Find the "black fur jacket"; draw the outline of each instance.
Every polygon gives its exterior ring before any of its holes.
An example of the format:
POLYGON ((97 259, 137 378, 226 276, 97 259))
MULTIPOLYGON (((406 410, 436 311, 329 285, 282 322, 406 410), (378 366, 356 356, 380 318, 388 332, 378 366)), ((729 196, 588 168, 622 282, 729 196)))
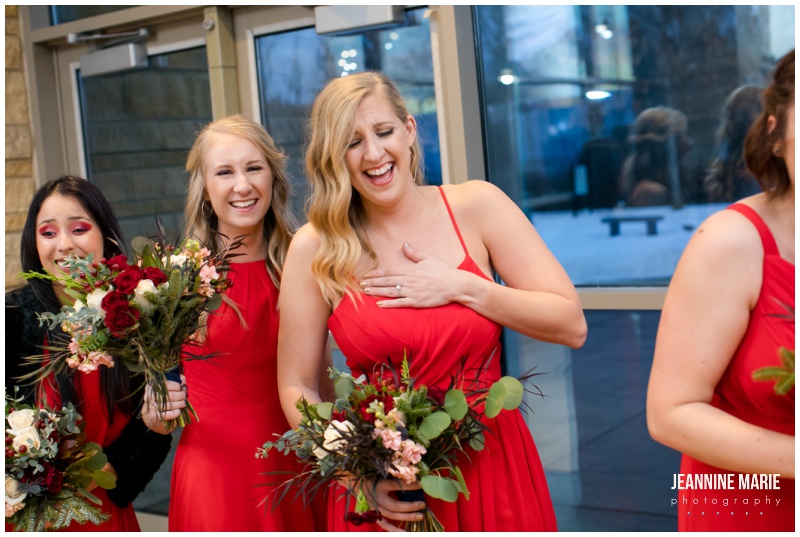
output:
MULTIPOLYGON (((131 503, 150 481, 169 453, 171 445, 171 436, 158 434, 148 430, 136 412, 118 438, 103 450, 118 475, 116 488, 107 491, 109 497, 117 506, 124 507, 131 503)), ((36 314, 45 311, 44 307, 35 296, 30 286, 26 285, 18 289, 6 293, 5 372, 5 386, 8 394, 13 394, 13 385, 20 385, 19 395, 25 394, 27 404, 33 404, 33 387, 28 379, 21 383, 14 378, 33 370, 31 365, 24 362, 23 357, 43 354, 41 348, 47 327, 40 327, 36 314)), ((143 393, 139 390, 134 396, 138 409, 143 393)))

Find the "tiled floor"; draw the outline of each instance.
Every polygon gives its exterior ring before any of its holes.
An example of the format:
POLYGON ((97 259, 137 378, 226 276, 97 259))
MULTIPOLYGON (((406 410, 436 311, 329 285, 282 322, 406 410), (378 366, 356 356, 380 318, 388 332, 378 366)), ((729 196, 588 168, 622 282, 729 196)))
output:
MULTIPOLYGON (((589 334, 585 346, 577 352, 523 338, 506 342, 509 374, 520 374, 536 364, 538 372, 547 373, 536 378, 536 383, 548 397, 527 399, 533 410, 526 415, 545 467, 560 531, 674 531, 677 525, 675 508, 670 506, 672 474, 678 472, 679 454, 653 441, 647 431, 645 417, 645 399, 659 312, 588 311, 589 334)), ((157 476, 135 503, 137 510, 149 513, 167 515, 172 454, 157 476)), ((337 365, 341 365, 341 355, 336 354, 337 365)), ((178 439, 176 435, 173 442, 173 454, 178 439)))

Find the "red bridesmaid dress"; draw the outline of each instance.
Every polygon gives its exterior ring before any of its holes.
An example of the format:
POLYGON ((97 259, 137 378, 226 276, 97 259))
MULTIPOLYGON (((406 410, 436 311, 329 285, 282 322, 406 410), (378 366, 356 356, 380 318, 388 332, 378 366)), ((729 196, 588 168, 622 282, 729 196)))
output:
MULTIPOLYGON (((795 389, 782 396, 774 393, 774 382, 757 382, 752 379, 752 372, 763 367, 780 365, 778 350, 781 346, 794 350, 795 266, 781 257, 774 239, 768 227, 753 209, 740 203, 728 207, 746 216, 759 231, 764 249, 763 282, 758 300, 751 314, 746 332, 727 368, 715 389, 711 405, 747 422, 774 431, 795 436, 795 389)), ((795 480, 779 478, 779 490, 739 490, 739 474, 708 465, 684 454, 680 470, 681 474, 734 474, 734 489, 722 490, 680 490, 678 497, 678 531, 795 531, 795 480)))
MULTIPOLYGON (((447 388, 453 375, 462 367, 465 372, 481 367, 489 357, 494 356, 481 380, 490 383, 500 378, 500 325, 457 303, 426 309, 382 309, 375 304, 380 298, 362 295, 363 301, 356 304, 347 297, 342 300, 329 319, 328 325, 352 372, 371 374, 375 365, 390 360, 398 370, 405 351, 410 357, 410 373, 421 384, 431 387, 447 388)), ((469 502, 461 496, 454 504, 426 497, 426 502, 447 531, 556 531, 556 521, 544 473, 535 444, 519 410, 501 412, 497 418, 487 421, 490 431, 485 434, 486 446, 481 452, 470 451, 470 460, 459 461, 470 494, 469 502)), ((354 526, 344 521, 346 511, 343 486, 335 485, 337 490, 329 495, 329 531, 382 531, 378 525, 354 526)), ((465 253, 464 259, 458 268, 488 279, 470 256, 443 191, 439 190, 465 253)), ((354 500, 350 501, 350 511, 354 506, 354 500)))
MULTIPOLYGON (((100 382, 100 368, 90 373, 74 372, 75 383, 81 402, 76 409, 83 419, 87 442, 94 442, 107 449, 122 433, 131 418, 115 411, 113 423, 109 423, 106 413, 106 402, 102 394, 100 382)), ((141 531, 139 526, 132 503, 122 508, 113 503, 105 490, 98 487, 90 492, 102 501, 101 509, 111 517, 107 522, 97 525, 91 523, 79 524, 75 522, 60 531, 81 532, 112 532, 141 531)), ((54 382, 44 381, 43 385, 46 394, 48 406, 58 408, 61 404, 61 397, 54 382)), ((124 367, 120 364, 116 367, 124 367)))
POLYGON ((237 306, 248 326, 247 331, 242 327, 238 316, 225 303, 209 317, 207 338, 201 353, 220 353, 212 359, 183 361, 189 398, 199 417, 199 421, 191 423, 182 431, 173 466, 168 526, 170 531, 315 531, 315 514, 324 528, 324 505, 319 509, 305 509, 300 501, 292 501, 292 491, 273 512, 262 502, 273 489, 267 483, 285 480, 286 476, 262 475, 274 471, 298 472, 301 468, 290 458, 274 451, 267 459, 255 459, 256 448, 290 429, 281 408, 277 386, 277 339, 279 320, 277 309, 278 292, 267 271, 264 260, 245 263, 234 263, 229 276, 234 285, 226 292, 237 306))

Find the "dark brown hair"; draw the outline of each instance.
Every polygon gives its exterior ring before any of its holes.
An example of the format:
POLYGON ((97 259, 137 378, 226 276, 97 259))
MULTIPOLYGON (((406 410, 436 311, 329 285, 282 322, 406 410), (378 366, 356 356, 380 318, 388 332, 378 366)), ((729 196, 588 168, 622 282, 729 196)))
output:
POLYGON ((745 142, 744 157, 747 168, 757 179, 763 190, 773 196, 783 195, 791 189, 791 183, 784 159, 774 154, 773 150, 776 145, 782 143, 786 134, 787 111, 794 103, 795 81, 795 50, 793 49, 779 60, 775 69, 772 81, 763 93, 763 110, 749 130, 745 142), (774 116, 776 120, 775 128, 769 133, 768 120, 769 116, 774 116))

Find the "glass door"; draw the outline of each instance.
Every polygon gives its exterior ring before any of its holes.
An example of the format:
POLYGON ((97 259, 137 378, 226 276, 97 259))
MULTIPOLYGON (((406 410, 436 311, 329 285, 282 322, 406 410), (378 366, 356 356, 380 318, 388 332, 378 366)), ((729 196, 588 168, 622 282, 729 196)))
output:
POLYGON ((185 195, 189 175, 184 171, 187 154, 197 132, 212 119, 208 64, 204 38, 195 38, 165 45, 148 47, 147 67, 85 77, 81 73, 79 50, 59 50, 64 57, 59 63, 61 79, 68 83, 70 101, 63 108, 68 119, 66 139, 72 139, 68 153, 68 172, 82 176, 97 184, 110 202, 119 219, 126 242, 138 235, 152 235, 155 231, 155 215, 163 221, 170 239, 175 238, 182 232, 185 195), (74 129, 74 136, 69 136, 70 129, 74 129))

